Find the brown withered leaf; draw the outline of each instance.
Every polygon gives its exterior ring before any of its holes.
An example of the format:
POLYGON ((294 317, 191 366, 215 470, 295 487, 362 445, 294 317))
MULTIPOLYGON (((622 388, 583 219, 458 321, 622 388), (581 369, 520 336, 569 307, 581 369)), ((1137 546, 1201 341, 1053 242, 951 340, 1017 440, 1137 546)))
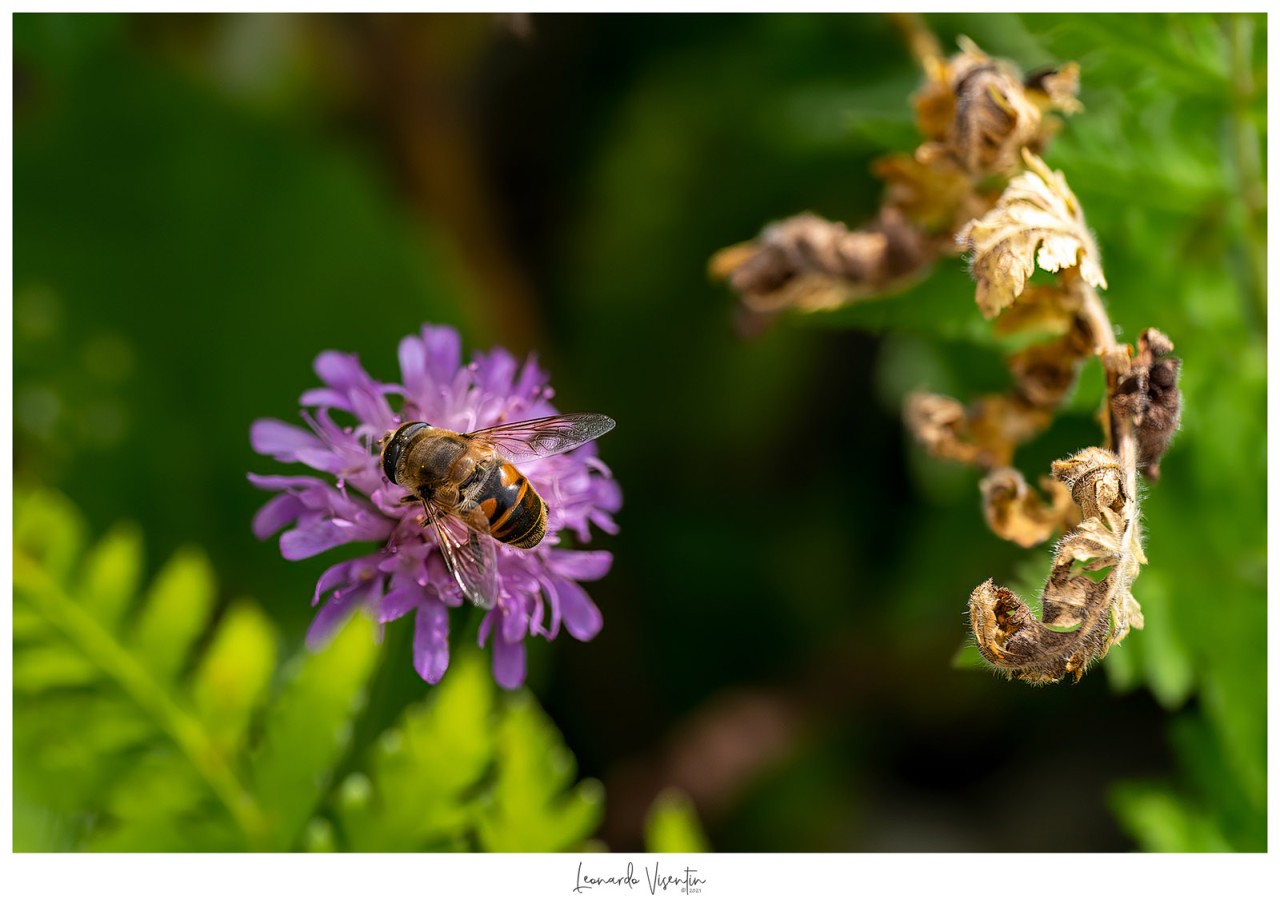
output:
MULTIPOLYGON (((911 432, 934 455, 987 469, 1008 467, 1018 446, 1043 431, 1053 419, 1054 412, 1075 383, 1082 363, 1093 351, 1090 329, 1081 316, 1073 314, 1066 323, 1066 332, 1057 339, 1031 345, 1011 355, 1007 362, 1016 382, 1012 390, 1004 395, 985 395, 966 407, 954 399, 927 393, 914 393, 906 399, 904 418, 911 432)), ((1043 311, 1037 312, 1034 323, 1063 314, 1064 301, 1056 296, 1044 292, 1043 311)), ((1007 477, 993 483, 993 487, 1014 488, 1007 477)), ((991 523, 997 534, 1010 538, 1004 527, 991 523)), ((1022 505, 1032 505, 1033 496, 1018 495, 1022 505)), ((1024 535, 1023 528, 1009 526, 1008 531, 1015 535, 1024 535)), ((1059 528, 1054 519, 1052 533, 1059 528)), ((1042 536, 1026 544, 1042 541, 1042 536)), ((1039 535, 1036 530, 1025 535, 1039 535)))
POLYGON ((993 324, 994 335, 1005 337, 1022 333, 1038 332, 1056 336, 1064 335, 1073 325, 1080 306, 1080 296, 1057 285, 1032 284, 1026 287, 1016 303, 1000 312, 993 324))
POLYGON ((1132 417, 1138 461, 1148 479, 1158 481, 1160 474, 1159 464, 1180 422, 1181 397, 1177 384, 1181 360, 1167 356, 1173 349, 1173 343, 1159 330, 1147 329, 1139 337, 1137 354, 1131 362, 1129 370, 1119 378, 1112 401, 1115 415, 1132 417))
POLYGON ((1008 675, 1032 682, 1054 682, 1070 675, 1078 681, 1091 661, 1101 657, 1133 627, 1142 627, 1141 612, 1129 589, 1144 559, 1138 537, 1136 500, 1127 496, 1119 458, 1103 448, 1090 448, 1053 465, 1054 476, 1067 487, 1084 520, 1058 543, 1051 575, 1041 595, 1042 613, 1041 620, 1013 593, 989 580, 975 589, 970 599, 970 622, 982 656, 1008 675), (1106 571, 1097 581, 1087 573, 1106 571))
POLYGON ((894 208, 885 208, 870 228, 854 231, 807 212, 768 226, 757 240, 723 249, 713 257, 709 266, 712 277, 727 278, 747 309, 765 314, 793 308, 805 312, 832 309, 856 300, 893 291, 918 277, 936 256, 936 246, 894 208))
POLYGON ((1080 514, 1066 486, 1050 477, 1041 477, 1039 484, 1045 495, 1044 500, 1031 490, 1021 472, 1011 467, 993 469, 980 483, 985 517, 989 527, 997 536, 1028 548, 1042 543, 1051 537, 1067 530, 1080 520, 1080 514))
POLYGON ((1044 110, 1055 110, 1069 115, 1081 112, 1084 108, 1077 96, 1079 92, 1079 65, 1073 62, 1057 67, 1045 68, 1029 73, 1024 80, 1024 85, 1032 102, 1044 110))
POLYGON ((713 257, 709 268, 714 278, 727 279, 740 298, 739 324, 754 333, 783 310, 820 311, 898 291, 922 276, 937 256, 959 252, 954 233, 989 212, 999 195, 999 183, 1018 166, 1020 152, 1045 146, 1055 120, 1041 112, 1066 109, 1071 87, 1068 77, 1047 77, 1028 89, 1010 63, 989 57, 968 39, 960 38, 960 52, 949 59, 916 48, 927 79, 913 98, 924 142, 910 155, 896 155, 877 162, 874 172, 888 184, 880 213, 868 226, 855 230, 806 213, 768 226, 756 240, 726 248, 713 257), (1046 85, 1062 96, 1057 102, 1048 97, 1046 85))
POLYGON ((1034 405, 1017 395, 990 395, 981 397, 967 407, 947 396, 920 392, 909 395, 905 402, 904 419, 910 431, 934 456, 988 469, 1009 465, 1017 447, 1045 429, 1052 420, 1052 411, 1034 405))
POLYGON ((1035 406, 1050 408, 1057 407, 1074 385, 1083 361, 1092 352, 1092 341, 1086 325, 1074 320, 1071 329, 1060 338, 1049 342, 1032 345, 1010 356, 1007 362, 1017 381, 1017 391, 1035 406))
POLYGON ((928 165, 912 154, 896 154, 876 160, 872 166, 873 174, 886 183, 885 206, 899 210, 908 220, 917 224, 930 236, 944 234, 949 239, 939 245, 940 250, 959 253, 950 238, 960 226, 989 209, 995 203, 995 197, 976 192, 968 175, 952 160, 944 159, 928 165))
POLYGON ((952 73, 955 66, 954 60, 945 60, 935 56, 924 60, 922 65, 925 71, 925 83, 911 98, 916 114, 917 125, 922 136, 928 141, 943 142, 952 127, 955 115, 955 95, 952 83, 952 73))
POLYGON ((965 408, 959 401, 950 397, 931 393, 917 392, 907 396, 904 406, 904 420, 910 432, 933 456, 969 464, 976 464, 983 450, 960 438, 967 420, 965 408))
POLYGON ((957 238, 972 253, 971 272, 977 283, 977 302, 984 315, 991 319, 1017 300, 1036 266, 1051 273, 1078 266, 1080 278, 1096 287, 1107 287, 1095 242, 1084 221, 1082 210, 1061 174, 1053 172, 1037 157, 1024 151, 1023 156, 1029 170, 1013 178, 994 208, 984 216, 967 224, 957 238))
POLYGON ((1006 62, 988 57, 970 41, 960 38, 962 53, 952 63, 952 89, 955 95, 955 119, 945 139, 947 147, 967 172, 977 175, 1005 174, 1018 166, 1020 153, 1037 139, 1041 128, 1041 110, 1030 99, 1015 69, 1006 62))
POLYGON ((927 167, 951 159, 974 178, 1007 174, 1019 166, 1019 153, 1025 148, 1040 151, 1057 128, 1057 121, 1042 114, 1049 111, 1073 112, 1079 107, 1073 96, 1078 86, 1078 69, 1072 65, 1039 74, 1034 82, 1024 82, 1011 62, 990 57, 963 35, 957 40, 961 52, 944 61, 936 58, 925 61, 926 83, 913 98, 919 128, 925 139, 916 156, 927 167))

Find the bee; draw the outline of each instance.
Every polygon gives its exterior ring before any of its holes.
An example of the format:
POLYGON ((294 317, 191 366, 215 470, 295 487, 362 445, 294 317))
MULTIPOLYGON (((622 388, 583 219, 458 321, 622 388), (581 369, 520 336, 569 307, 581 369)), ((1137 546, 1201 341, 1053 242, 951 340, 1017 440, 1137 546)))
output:
POLYGON ((580 413, 553 416, 499 425, 461 434, 419 421, 406 421, 382 440, 381 462, 386 479, 408 491, 401 503, 421 502, 425 513, 424 524, 431 526, 446 565, 466 597, 482 608, 492 608, 497 598, 497 541, 522 550, 535 547, 545 536, 548 505, 514 464, 567 452, 607 433, 616 422, 603 414, 580 413))

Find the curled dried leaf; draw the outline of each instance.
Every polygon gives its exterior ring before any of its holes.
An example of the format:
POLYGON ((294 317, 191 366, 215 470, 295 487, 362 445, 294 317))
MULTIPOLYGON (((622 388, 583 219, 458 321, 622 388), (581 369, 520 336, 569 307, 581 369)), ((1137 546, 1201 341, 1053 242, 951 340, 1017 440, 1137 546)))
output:
POLYGON ((1030 346, 1010 356, 1007 364, 1017 380, 1017 391, 1033 405, 1048 408, 1056 408, 1074 385, 1082 363, 1092 350, 1092 341, 1085 325, 1077 321, 1066 335, 1054 341, 1030 346))
MULTIPOLYGON (((963 225, 985 215, 999 195, 985 184, 992 176, 1003 177, 1018 166, 1019 153, 1028 147, 1040 150, 1053 130, 1042 111, 1067 107, 1049 99, 1042 86, 1028 90, 1011 64, 991 58, 966 39, 960 40, 961 52, 947 60, 916 47, 927 81, 913 99, 924 142, 913 154, 891 156, 875 163, 875 173, 888 184, 880 214, 867 227, 853 230, 806 213, 769 226, 756 240, 727 248, 713 257, 710 267, 713 277, 728 280, 741 299, 742 322, 754 329, 782 310, 819 311, 897 291, 921 276, 938 256, 959 251, 953 236, 963 225)), ((1056 92, 1070 92, 1069 79, 1051 81, 1056 92)))
POLYGON ((1147 329, 1138 338, 1138 352, 1127 371, 1119 378, 1112 401, 1113 411, 1118 415, 1132 417, 1138 461, 1145 475, 1152 481, 1158 481, 1160 473, 1159 463, 1180 423, 1181 398, 1177 383, 1180 370, 1180 359, 1168 357, 1174 346, 1167 336, 1155 329, 1147 329))
POLYGON ((873 174, 886 183, 885 206, 901 211, 908 220, 918 224, 927 235, 944 237, 937 247, 939 251, 958 252, 951 238, 957 229, 974 217, 980 216, 995 203, 997 195, 975 191, 970 177, 950 158, 927 164, 913 154, 896 154, 875 160, 872 167, 873 174))
POLYGON ((1044 333, 1055 336, 1061 336, 1074 326, 1080 307, 1080 296, 1057 285, 1033 285, 1026 287, 1016 303, 1002 311, 993 323, 995 335, 1006 337, 1020 333, 1044 333))
POLYGON ((1091 661, 1101 657, 1133 627, 1141 627, 1141 612, 1129 589, 1144 559, 1137 533, 1137 502, 1126 493, 1124 474, 1117 456, 1102 448, 1090 448, 1053 465, 1054 476, 1067 487, 1083 518, 1075 531, 1065 536, 1059 543, 1050 577, 1041 595, 1042 617, 1037 619, 1029 607, 1013 593, 989 580, 976 588, 970 598, 970 620, 980 653, 990 662, 1010 676, 1034 682, 1054 682, 1070 674, 1078 681, 1091 661))
POLYGON ((1080 278, 1097 288, 1106 286, 1094 240, 1086 225, 1078 201, 1068 187, 1061 173, 1053 172, 1037 157, 1024 151, 1023 156, 1029 170, 1014 178, 993 209, 983 217, 967 224, 957 239, 972 253, 971 272, 977 283, 977 302, 984 315, 990 319, 1010 305, 1022 294, 1027 281, 1037 266, 1051 273, 1078 266, 1080 278))
POLYGON ((1068 115, 1080 112, 1084 109, 1077 97, 1080 85, 1078 64, 1073 62, 1057 67, 1049 67, 1028 73, 1023 83, 1032 102, 1044 110, 1056 110, 1068 115))
POLYGON ((1031 490, 1020 471, 1009 467, 993 469, 980 483, 985 518, 990 528, 997 536, 1028 548, 1042 543, 1051 537, 1067 530, 1080 520, 1080 514, 1067 487, 1052 478, 1042 477, 1038 483, 1046 496, 1043 500, 1031 490))
POLYGON ((926 141, 943 142, 953 126, 955 115, 955 96, 952 73, 956 65, 956 57, 948 60, 935 56, 924 60, 925 81, 921 88, 912 96, 911 100, 916 112, 917 127, 926 141))
POLYGON ((926 83, 913 99, 919 128, 926 140, 917 157, 928 166, 949 158, 973 177, 1007 174, 1019 166, 1019 154, 1025 147, 1039 152, 1057 127, 1057 120, 1042 115, 1047 111, 1074 112, 1080 107, 1074 96, 1078 89, 1078 68, 1073 64, 1039 73, 1028 81, 1022 80, 1013 64, 990 57, 968 38, 959 37, 960 53, 945 61, 935 58, 926 62, 926 83))
POLYGON ((725 249, 713 257, 709 268, 714 277, 727 278, 748 309, 766 314, 792 308, 807 312, 836 308, 850 301, 886 293, 921 274, 936 255, 936 245, 894 208, 886 208, 868 230, 851 231, 844 225, 805 213, 768 226, 757 240, 725 249))
POLYGON ((932 455, 987 469, 1010 465, 1016 447, 1047 428, 1052 419, 1052 412, 1039 407, 1016 395, 990 395, 979 398, 967 408, 955 399, 930 393, 913 393, 906 398, 904 417, 907 427, 932 455))
POLYGON ((963 54, 965 65, 955 67, 953 87, 956 96, 954 124, 946 139, 948 149, 968 172, 976 175, 1005 174, 1018 166, 1020 153, 1038 137, 1041 126, 1041 111, 1029 98, 1015 71, 1004 62, 979 58, 980 51, 971 45, 973 49, 963 54))
POLYGON ((964 406, 958 400, 942 395, 919 392, 908 395, 904 407, 904 420, 909 430, 933 456, 975 464, 979 450, 959 438, 967 419, 964 406))

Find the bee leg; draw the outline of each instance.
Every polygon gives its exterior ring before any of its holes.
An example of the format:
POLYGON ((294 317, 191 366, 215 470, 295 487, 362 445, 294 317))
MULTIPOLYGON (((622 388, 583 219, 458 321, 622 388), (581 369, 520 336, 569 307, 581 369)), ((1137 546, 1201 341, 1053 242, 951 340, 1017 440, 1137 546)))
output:
POLYGON ((406 495, 399 500, 401 504, 409 503, 415 501, 419 500, 417 496, 413 495, 406 495))

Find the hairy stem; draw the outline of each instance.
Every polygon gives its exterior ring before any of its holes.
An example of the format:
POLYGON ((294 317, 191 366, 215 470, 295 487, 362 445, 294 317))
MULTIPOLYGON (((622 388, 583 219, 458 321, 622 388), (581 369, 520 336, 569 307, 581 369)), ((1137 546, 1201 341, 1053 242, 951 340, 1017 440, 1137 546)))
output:
POLYGON ((942 59, 942 49, 935 35, 925 24, 921 15, 917 13, 889 13, 888 18, 900 33, 917 63, 927 70, 932 61, 942 59))
POLYGON ((14 588, 25 590, 41 615, 121 688, 171 739, 226 808, 254 849, 263 849, 268 835, 266 819, 251 794, 241 783, 198 719, 188 713, 117 638, 66 594, 34 560, 19 551, 14 551, 14 588))
POLYGON ((1071 286, 1081 300, 1080 313, 1088 324, 1095 343, 1095 352, 1101 360, 1105 372, 1106 393, 1100 416, 1103 425, 1106 442, 1119 458, 1125 475, 1125 490, 1129 498, 1136 498, 1137 451, 1131 418, 1115 415, 1112 402, 1120 379, 1128 368, 1129 358, 1128 350, 1116 341, 1114 328, 1101 300, 1093 286, 1077 276, 1071 286))

